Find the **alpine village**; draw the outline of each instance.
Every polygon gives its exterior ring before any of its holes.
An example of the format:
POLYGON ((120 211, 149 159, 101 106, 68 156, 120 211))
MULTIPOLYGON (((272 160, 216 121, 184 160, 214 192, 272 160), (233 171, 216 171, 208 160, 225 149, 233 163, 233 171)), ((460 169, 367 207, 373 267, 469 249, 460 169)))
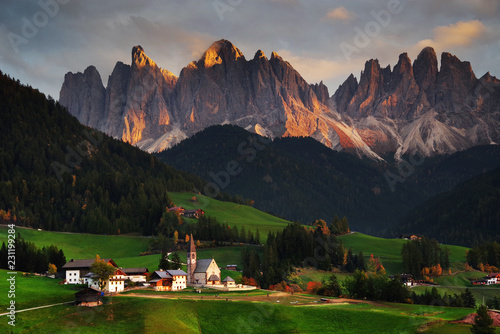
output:
POLYGON ((432 20, 457 17, 465 2, 447 1, 454 11, 422 2, 405 4, 398 15, 393 1, 370 5, 344 2, 343 6, 298 1, 218 1, 195 5, 155 2, 138 3, 110 1, 109 6, 57 0, 44 0, 24 8, 21 3, 5 4, 2 27, 6 37, 0 56, 0 268, 0 333, 500 333, 500 84, 498 68, 484 69, 492 58, 498 67, 498 18, 500 5, 483 0, 467 4, 475 19, 438 24, 432 20), (338 44, 312 48, 326 32, 338 44), (402 44, 399 33, 418 38, 419 43, 402 44), (357 34, 349 45, 336 34, 357 34), (488 57, 468 49, 465 45, 487 49, 488 57), (253 46, 274 47, 269 56, 253 46), (430 25, 410 28, 414 18, 430 25), (273 15, 273 32, 263 20, 273 15), (256 34, 251 39, 240 25, 256 34), (241 44, 241 49, 221 35, 241 44))

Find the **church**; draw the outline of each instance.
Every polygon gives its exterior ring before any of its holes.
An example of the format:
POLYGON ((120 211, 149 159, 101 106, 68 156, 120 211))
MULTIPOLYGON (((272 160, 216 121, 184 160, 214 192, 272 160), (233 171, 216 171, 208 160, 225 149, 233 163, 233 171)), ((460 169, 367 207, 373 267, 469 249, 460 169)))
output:
POLYGON ((196 249, 194 242, 193 236, 191 234, 190 239, 190 243, 189 247, 187 251, 187 283, 194 285, 217 285, 221 284, 220 274, 221 274, 220 270, 215 260, 216 259, 203 259, 197 260, 196 249))

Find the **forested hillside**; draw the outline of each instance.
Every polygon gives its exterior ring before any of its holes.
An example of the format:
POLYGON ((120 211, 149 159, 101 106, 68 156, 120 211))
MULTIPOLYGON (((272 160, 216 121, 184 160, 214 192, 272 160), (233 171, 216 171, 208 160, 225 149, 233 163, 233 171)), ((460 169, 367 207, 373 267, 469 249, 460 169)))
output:
POLYGON ((409 211, 435 195, 449 190, 459 183, 500 165, 500 147, 491 145, 475 148, 448 156, 440 156, 432 158, 405 157, 406 161, 414 163, 399 168, 396 162, 388 160, 384 163, 362 160, 350 154, 334 151, 310 138, 277 138, 272 141, 238 127, 226 125, 208 128, 170 149, 159 154, 160 159, 175 167, 200 176, 225 192, 246 197, 255 201, 254 207, 291 220, 298 220, 306 224, 318 219, 329 221, 336 215, 347 216, 353 230, 365 232, 374 235, 393 235, 394 229, 409 211))
POLYGON ((409 213, 400 229, 402 231, 413 231, 413 233, 424 233, 432 236, 444 243, 472 246, 474 239, 480 242, 487 241, 500 241, 500 168, 491 172, 481 175, 459 185, 451 191, 431 199, 409 213))
POLYGON ((82 125, 58 103, 32 88, 24 86, 0 72, 0 222, 53 230, 110 234, 138 232, 148 235, 153 233, 169 200, 167 191, 185 191, 204 188, 204 181, 161 163, 158 159, 136 148, 82 125))

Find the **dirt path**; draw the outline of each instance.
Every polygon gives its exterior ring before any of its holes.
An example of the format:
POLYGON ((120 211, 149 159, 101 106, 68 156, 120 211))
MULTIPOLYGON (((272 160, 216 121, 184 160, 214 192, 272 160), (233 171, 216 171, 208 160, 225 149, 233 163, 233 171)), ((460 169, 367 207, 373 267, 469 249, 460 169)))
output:
MULTIPOLYGON (((69 304, 73 304, 75 302, 73 301, 69 302, 67 302, 54 304, 41 306, 30 308, 29 309, 17 310, 15 312, 16 314, 22 312, 34 310, 51 307, 61 305, 69 304)), ((10 312, 6 312, 8 313, 4 313, 0 314, 0 316, 2 316, 10 314, 10 312)))
POLYGON ((329 299, 329 303, 320 303, 320 296, 316 297, 306 296, 299 294, 291 294, 283 292, 276 292, 263 295, 252 295, 248 296, 244 295, 238 296, 232 295, 227 297, 223 294, 218 297, 211 295, 207 295, 203 296, 202 294, 181 296, 164 294, 160 295, 137 293, 132 293, 124 295, 117 295, 115 296, 128 297, 148 298, 161 299, 174 299, 197 300, 219 300, 224 301, 228 300, 235 301, 266 302, 286 304, 305 305, 315 305, 338 304, 367 304, 377 306, 388 306, 377 302, 363 300, 359 300, 344 298, 329 299))

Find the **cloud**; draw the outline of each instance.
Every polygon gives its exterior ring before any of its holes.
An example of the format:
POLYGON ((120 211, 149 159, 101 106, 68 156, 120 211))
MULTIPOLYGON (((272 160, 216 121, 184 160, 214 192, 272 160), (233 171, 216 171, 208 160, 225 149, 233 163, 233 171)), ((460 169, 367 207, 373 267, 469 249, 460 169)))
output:
POLYGON ((488 30, 482 22, 478 20, 474 20, 470 21, 462 21, 446 26, 439 26, 434 29, 434 38, 422 40, 417 43, 416 47, 421 49, 427 46, 431 46, 438 49, 449 49, 455 47, 468 47, 479 42, 487 37, 488 30))
POLYGON ((326 14, 326 19, 337 21, 349 21, 355 18, 357 16, 352 12, 348 11, 345 7, 339 7, 332 10, 326 14))
POLYGON ((352 73, 358 72, 363 65, 364 61, 354 61, 349 63, 345 61, 335 61, 318 57, 317 55, 307 54, 303 56, 297 55, 288 50, 280 50, 276 52, 285 60, 289 62, 304 78, 309 83, 317 83, 323 80, 329 89, 336 88, 331 85, 332 82, 342 82, 352 73))

